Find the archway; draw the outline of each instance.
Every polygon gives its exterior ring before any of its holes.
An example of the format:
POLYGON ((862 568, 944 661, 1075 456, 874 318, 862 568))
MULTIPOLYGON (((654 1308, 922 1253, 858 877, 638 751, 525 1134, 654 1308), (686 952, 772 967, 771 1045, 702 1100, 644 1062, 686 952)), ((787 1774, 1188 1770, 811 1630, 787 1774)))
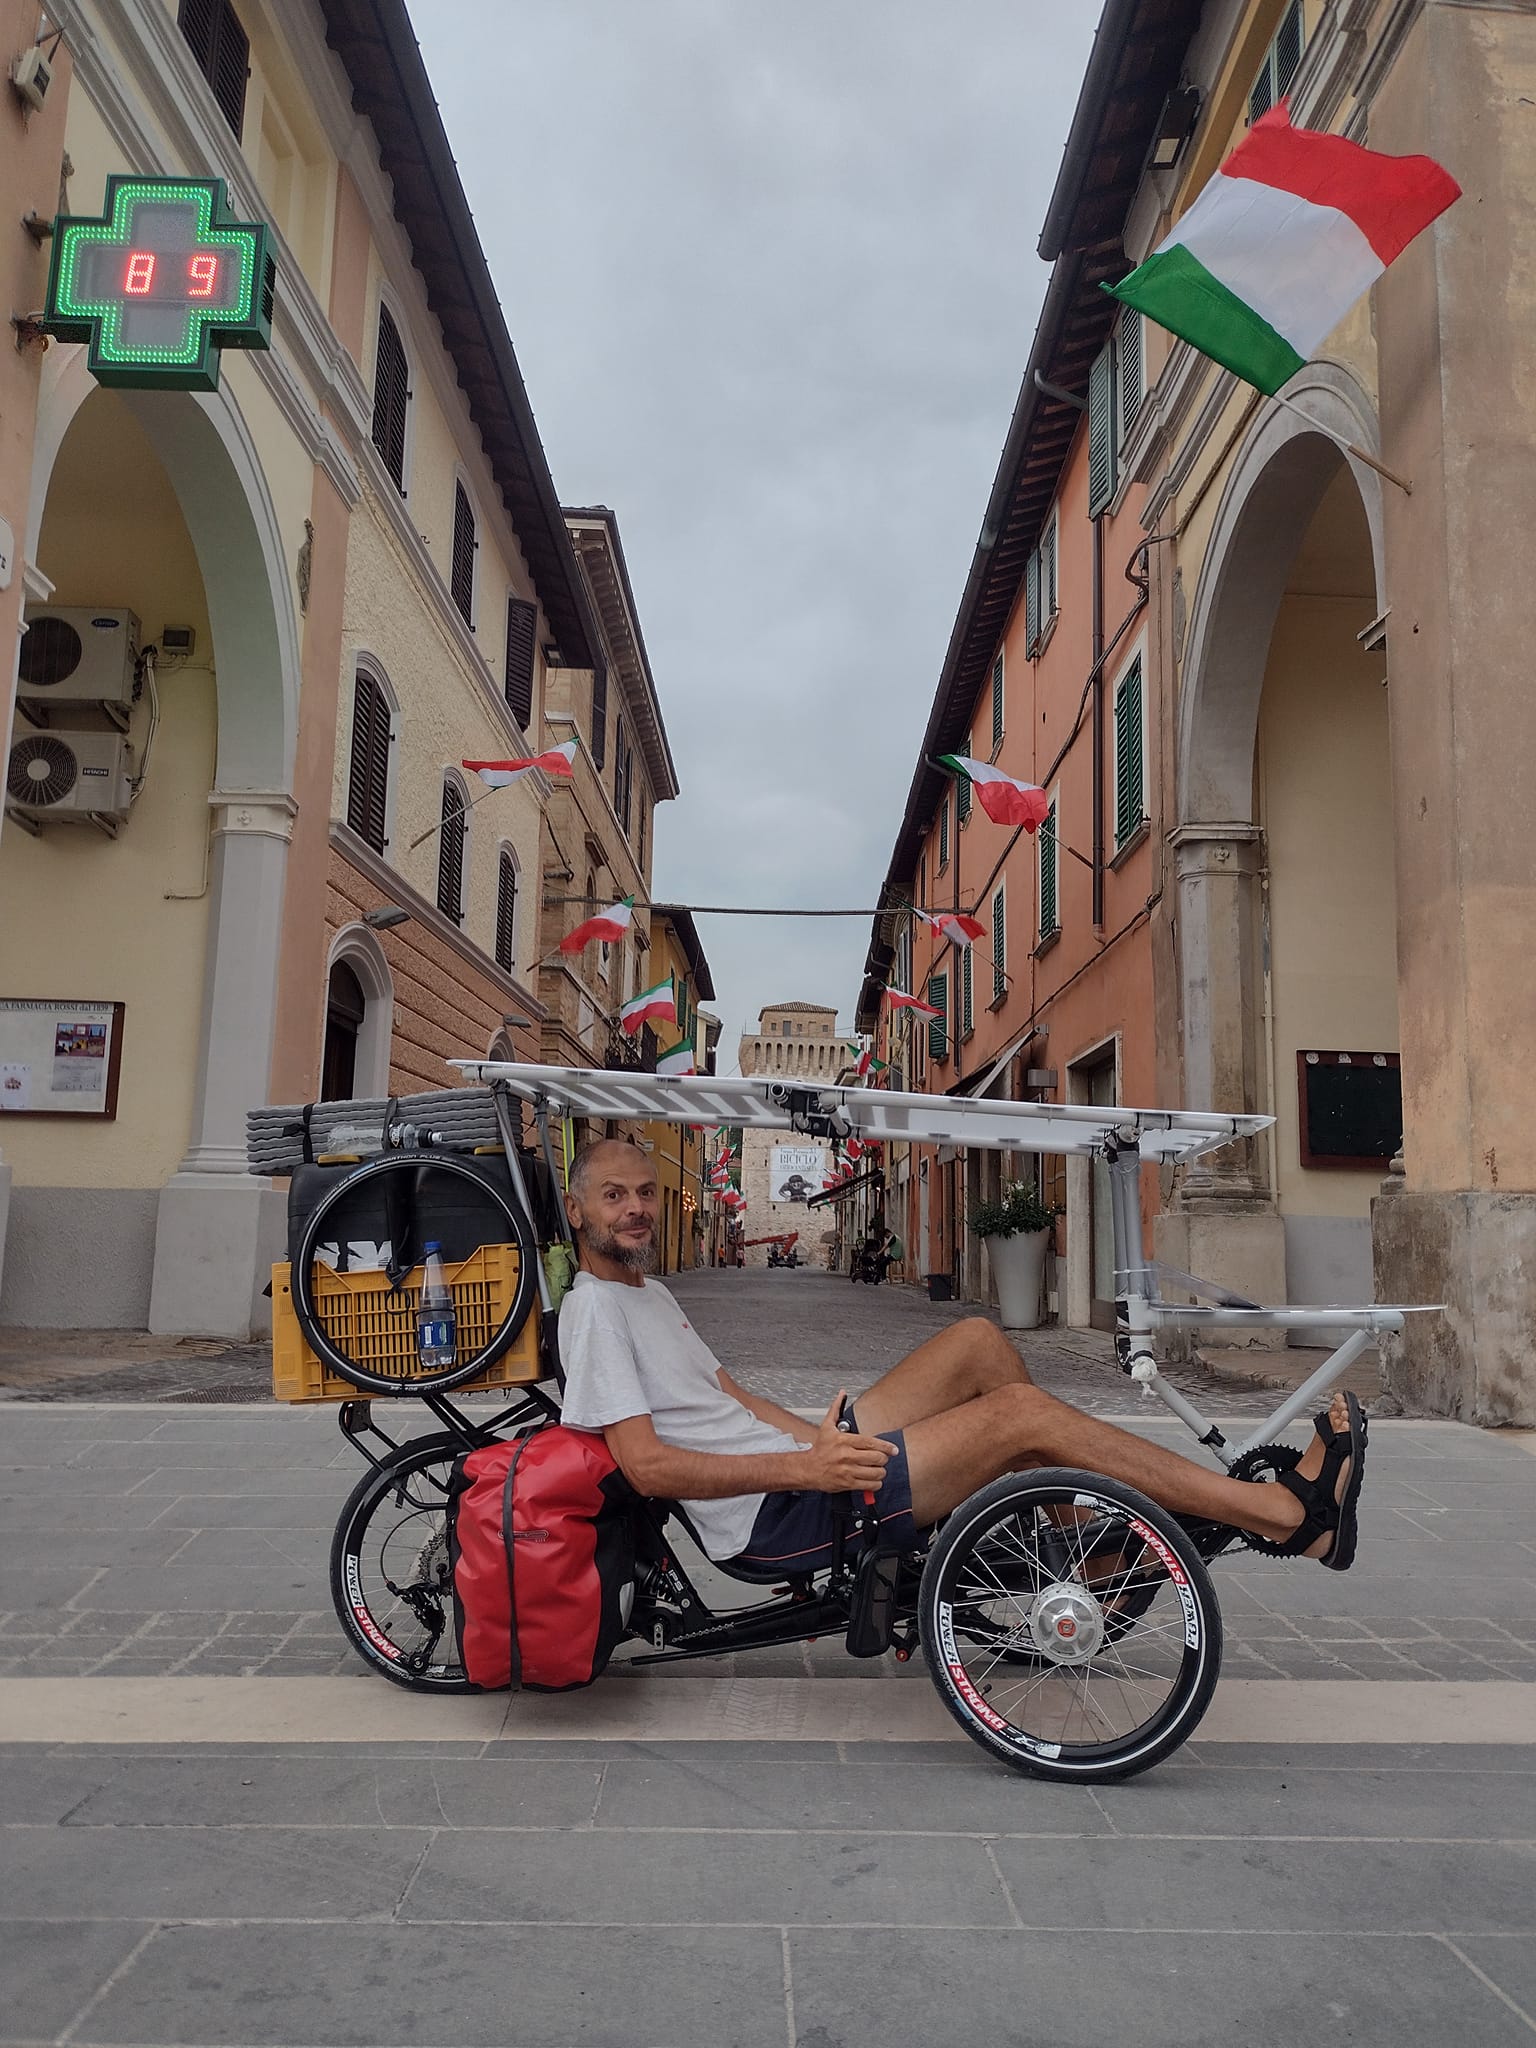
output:
POLYGON ((366 926, 357 923, 343 928, 332 941, 327 968, 327 1003, 322 1055, 322 1096, 326 1099, 387 1097, 390 1092, 390 1053, 393 1029, 394 984, 388 961, 378 936, 366 926), (348 1083, 342 1095, 332 1094, 331 1081, 348 1083))

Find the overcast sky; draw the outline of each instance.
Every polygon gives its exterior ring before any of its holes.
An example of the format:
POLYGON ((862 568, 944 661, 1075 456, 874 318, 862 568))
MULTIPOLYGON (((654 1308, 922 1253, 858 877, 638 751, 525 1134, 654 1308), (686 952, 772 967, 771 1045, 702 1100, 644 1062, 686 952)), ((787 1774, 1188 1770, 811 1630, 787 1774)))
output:
MULTIPOLYGON (((561 501, 615 508, 683 793, 657 812, 654 895, 689 904, 872 906, 888 858, 1047 280, 1034 248, 1098 13, 1086 0, 732 0, 411 0, 413 18, 495 277, 561 501)), ((851 1025, 870 922, 699 918, 724 1023, 720 1067, 733 1070, 739 1033, 766 1003, 797 998, 836 1004, 851 1025)))

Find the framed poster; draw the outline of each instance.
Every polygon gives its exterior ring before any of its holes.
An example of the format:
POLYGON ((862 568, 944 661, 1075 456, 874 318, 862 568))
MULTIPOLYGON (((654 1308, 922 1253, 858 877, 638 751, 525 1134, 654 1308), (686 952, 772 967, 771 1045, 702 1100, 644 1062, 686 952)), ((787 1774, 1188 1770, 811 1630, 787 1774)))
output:
POLYGON ((116 1117, 125 1003, 0 997, 0 1115, 116 1117))
POLYGON ((1308 1168, 1357 1168, 1382 1173, 1401 1145, 1403 1133, 1400 1057, 1394 1052, 1305 1051, 1298 1051, 1300 1163, 1308 1168))
POLYGON ((775 1203, 804 1203, 811 1194, 820 1190, 826 1153, 821 1146, 776 1145, 772 1151, 770 1200, 775 1203))

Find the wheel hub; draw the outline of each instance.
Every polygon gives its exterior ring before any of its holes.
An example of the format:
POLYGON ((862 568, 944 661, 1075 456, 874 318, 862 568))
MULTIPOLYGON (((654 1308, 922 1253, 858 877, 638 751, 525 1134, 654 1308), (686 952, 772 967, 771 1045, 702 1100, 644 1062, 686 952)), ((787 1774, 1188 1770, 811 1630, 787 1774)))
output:
POLYGON ((1029 1608, 1028 1636, 1043 1657, 1056 1664, 1082 1664, 1092 1659, 1104 1640, 1104 1616, 1098 1600, 1082 1585, 1074 1581, 1059 1581, 1042 1588, 1029 1608))

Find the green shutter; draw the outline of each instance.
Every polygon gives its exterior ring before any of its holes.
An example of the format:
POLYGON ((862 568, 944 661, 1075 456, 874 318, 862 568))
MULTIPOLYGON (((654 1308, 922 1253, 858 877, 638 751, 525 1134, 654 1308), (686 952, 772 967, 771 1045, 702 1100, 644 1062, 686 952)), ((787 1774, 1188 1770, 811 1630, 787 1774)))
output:
POLYGON ((1139 655, 1117 686, 1115 704, 1116 847, 1124 846, 1141 827, 1145 807, 1143 742, 1142 669, 1139 655))
POLYGON ((1039 549, 1040 563, 1040 603, 1042 618, 1042 631, 1051 624, 1058 611, 1058 592, 1057 559, 1059 523, 1054 514, 1042 532, 1039 549))
POLYGON ((938 841, 938 866, 941 871, 948 864, 950 852, 950 813, 949 800, 947 794, 940 805, 938 841))
POLYGON ((994 753, 999 746, 1004 735, 1004 698, 1005 672, 1004 653, 1000 648, 995 657, 992 669, 992 746, 994 753))
POLYGON ((993 979, 993 1004, 1003 1001, 1007 991, 1006 956, 1006 906, 1004 889, 1000 888, 994 894, 992 901, 992 927, 991 936, 993 979))
POLYGON ((956 792, 955 796, 957 823, 964 825, 970 815, 972 799, 972 787, 970 777, 962 772, 956 778, 956 792))
POLYGON ((1139 412, 1144 394, 1144 346, 1143 317, 1138 309, 1127 307, 1122 311, 1116 339, 1116 382, 1119 407, 1118 446, 1124 448, 1139 412))
POLYGON ((1089 473, 1088 512, 1090 517, 1098 517, 1112 500, 1115 488, 1115 459, 1113 351, 1108 344, 1095 359, 1090 374, 1088 400, 1089 444, 1089 473))
POLYGON ((929 975, 926 1000, 941 1013, 928 1021, 928 1047, 930 1059, 938 1064, 947 1058, 948 1044, 948 974, 938 971, 929 975))
POLYGON ((1059 929, 1058 882, 1057 804, 1053 801, 1039 830, 1039 865, 1040 933, 1042 938, 1049 937, 1059 929))
POLYGON ((1287 94, 1299 68, 1303 46, 1303 21, 1301 0, 1291 0, 1274 41, 1274 90, 1277 101, 1287 94))
POLYGON ((973 948, 967 945, 961 954, 960 969, 961 1015, 960 1031, 962 1037, 969 1037, 974 1027, 974 997, 973 948))
POLYGON ((1038 548, 1029 555, 1026 568, 1025 589, 1026 624, 1026 658, 1033 658, 1038 649, 1041 628, 1040 613, 1040 558, 1038 548))

